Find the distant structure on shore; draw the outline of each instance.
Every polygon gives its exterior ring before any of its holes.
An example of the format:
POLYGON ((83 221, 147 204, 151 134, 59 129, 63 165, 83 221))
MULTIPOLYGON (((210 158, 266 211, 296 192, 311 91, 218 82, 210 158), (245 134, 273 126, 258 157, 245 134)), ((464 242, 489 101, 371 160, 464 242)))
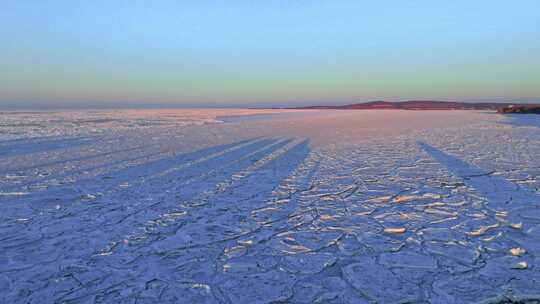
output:
POLYGON ((502 111, 511 107, 528 108, 526 109, 540 108, 540 105, 528 104, 493 103, 475 103, 457 102, 441 101, 419 100, 410 100, 412 101, 395 102, 381 101, 377 101, 337 106, 314 106, 296 107, 292 109, 321 109, 354 110, 383 109, 396 110, 495 110, 501 113, 507 113, 502 111))

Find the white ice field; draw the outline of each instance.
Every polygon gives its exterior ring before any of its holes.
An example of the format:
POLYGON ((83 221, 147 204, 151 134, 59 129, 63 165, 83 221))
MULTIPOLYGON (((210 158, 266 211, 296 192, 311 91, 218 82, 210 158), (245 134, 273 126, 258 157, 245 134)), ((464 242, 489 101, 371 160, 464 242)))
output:
POLYGON ((144 111, 0 113, 0 303, 451 303, 532 301, 540 299, 540 116, 503 116, 490 112, 460 111, 344 111, 158 110, 144 111))

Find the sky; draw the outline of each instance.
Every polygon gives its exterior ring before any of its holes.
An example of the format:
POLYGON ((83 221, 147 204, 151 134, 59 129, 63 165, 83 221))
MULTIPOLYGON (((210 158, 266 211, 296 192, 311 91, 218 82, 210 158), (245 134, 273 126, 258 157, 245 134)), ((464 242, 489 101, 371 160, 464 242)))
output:
POLYGON ((0 107, 26 107, 55 106, 82 107, 92 105, 129 105, 232 106, 286 106, 316 104, 341 104, 374 100, 434 99, 468 101, 540 101, 540 0, 463 0, 443 1, 421 0, 326 1, 314 0, 221 1, 69 0, 2 0, 0 4, 0 107))

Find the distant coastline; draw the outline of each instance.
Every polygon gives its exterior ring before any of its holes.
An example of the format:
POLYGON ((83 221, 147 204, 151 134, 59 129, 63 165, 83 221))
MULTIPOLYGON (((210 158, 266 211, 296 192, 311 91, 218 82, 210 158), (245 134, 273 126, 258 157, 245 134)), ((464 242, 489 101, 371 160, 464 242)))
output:
POLYGON ((511 108, 524 108, 529 109, 536 108, 540 108, 540 104, 527 104, 505 103, 485 103, 479 102, 473 103, 445 101, 423 100, 412 100, 410 101, 395 102, 383 101, 374 101, 370 102, 333 106, 309 106, 286 108, 278 108, 281 109, 314 109, 351 110, 368 110, 372 109, 389 110, 490 110, 497 111, 504 114, 503 110, 511 108))

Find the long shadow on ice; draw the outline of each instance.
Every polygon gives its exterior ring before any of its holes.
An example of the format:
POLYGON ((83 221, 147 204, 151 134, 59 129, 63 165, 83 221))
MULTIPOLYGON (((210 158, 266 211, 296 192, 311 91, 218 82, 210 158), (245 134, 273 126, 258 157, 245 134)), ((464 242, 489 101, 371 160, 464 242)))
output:
POLYGON ((142 177, 146 178, 156 174, 160 174, 164 177, 171 174, 171 172, 177 171, 183 167, 196 165, 196 167, 204 166, 211 162, 222 158, 235 151, 244 149, 248 150, 268 143, 269 139, 249 139, 231 143, 214 146, 191 152, 184 153, 147 162, 136 165, 126 167, 122 169, 113 172, 109 172, 92 179, 105 179, 110 180, 110 183, 117 183, 121 181, 129 184, 133 181, 142 177))
MULTIPOLYGON (((41 163, 36 165, 26 166, 21 166, 13 167, 9 169, 3 170, 4 173, 21 172, 23 171, 34 170, 67 163, 72 162, 80 162, 92 159, 105 158, 110 156, 119 154, 129 152, 137 151, 147 146, 145 145, 141 145, 139 146, 111 151, 85 155, 79 157, 67 158, 41 163)), ((148 154, 142 157, 148 157, 148 154)))
POLYGON ((423 142, 416 143, 434 159, 446 167, 449 172, 458 177, 462 178, 467 185, 471 186, 479 192, 491 202, 496 203, 531 203, 539 199, 537 195, 533 191, 524 188, 501 177, 494 175, 495 172, 488 172, 474 165, 468 163, 454 156, 447 154, 432 146, 423 142))
MULTIPOLYGON (((177 222, 168 221, 163 227, 158 226, 151 229, 146 229, 144 233, 151 230, 153 235, 169 235, 169 237, 162 238, 155 247, 161 252, 183 248, 190 248, 220 243, 255 232, 259 227, 255 222, 248 220, 252 216, 252 211, 263 206, 268 203, 272 196, 272 192, 280 186, 303 163, 310 153, 309 141, 305 140, 297 144, 273 155, 268 153, 266 159, 260 159, 265 162, 260 166, 251 167, 240 171, 215 191, 209 191, 200 192, 201 196, 194 196, 191 200, 182 202, 183 208, 190 215, 180 217, 177 222), (198 204, 199 200, 205 201, 204 205, 198 204), (170 231, 176 231, 175 235, 170 236, 170 231)), ((153 223, 158 223, 160 218, 171 218, 162 213, 156 220, 149 221, 153 223)), ((149 236, 138 236, 135 238, 150 239, 149 236)), ((290 205, 290 212, 294 212, 294 206, 290 205)))
POLYGON ((75 147, 90 144, 92 141, 88 138, 43 138, 45 139, 16 141, 0 145, 0 158, 13 156, 17 156, 30 154, 34 153, 45 152, 55 150, 75 147))
MULTIPOLYGON (((281 140, 269 147, 280 145, 280 149, 267 150, 254 162, 230 176, 224 186, 210 190, 210 196, 202 195, 208 201, 204 204, 191 207, 184 205, 185 213, 158 214, 156 219, 148 222, 154 224, 151 228, 124 236, 129 238, 129 242, 116 242, 114 247, 109 246, 97 255, 76 257, 77 264, 90 265, 97 281, 110 277, 123 280, 129 285, 146 287, 150 282, 184 280, 191 281, 192 276, 196 274, 197 280, 210 284, 225 279, 215 269, 221 263, 218 259, 226 249, 236 243, 235 239, 256 233, 260 227, 250 216, 252 210, 268 202, 272 195, 272 191, 281 186, 287 186, 287 180, 296 169, 304 163, 310 152, 309 144, 307 140, 295 144, 286 140, 281 140), (116 269, 114 273, 106 274, 108 269, 116 269), (158 224, 163 219, 167 219, 163 226, 158 224), (281 147, 282 142, 288 143, 281 147)), ((291 276, 279 275, 283 272, 271 271, 268 276, 263 276, 262 283, 256 276, 249 283, 262 298, 274 301, 283 298, 275 295, 282 293, 284 286, 292 286, 291 276), (276 280, 281 281, 276 288, 271 285, 276 280), (269 285, 272 292, 268 292, 269 285)), ((188 302, 202 302, 200 297, 193 297, 182 288, 167 288, 167 295, 160 296, 160 300, 165 299, 184 299, 188 302)), ((105 302, 118 302, 118 296, 113 293, 106 294, 95 285, 88 284, 80 289, 86 294, 102 294, 105 302)), ((75 297, 53 284, 47 286, 49 294, 53 294, 58 302, 60 296, 75 297)), ((234 296, 230 302, 241 303, 249 303, 250 295, 246 296, 234 296)), ((246 281, 246 273, 227 278, 231 281, 241 280, 246 281)), ((232 288, 246 288, 241 284, 233 284, 232 288)), ((208 299, 213 299, 212 293, 205 293, 208 299)), ((237 292, 226 290, 229 295, 237 292)), ((264 229, 269 229, 271 224, 267 224, 264 229)), ((247 266, 251 262, 247 256, 247 266)))
POLYGON ((310 150, 309 145, 309 140, 306 139, 296 145, 263 165, 248 176, 244 182, 243 186, 247 188, 245 192, 239 189, 240 195, 244 193, 257 193, 257 197, 267 198, 272 191, 272 190, 279 186, 282 181, 291 175, 292 172, 301 164, 302 164, 309 154, 310 150))
MULTIPOLYGON (((124 217, 134 210, 129 208, 118 208, 113 205, 132 204, 116 198, 109 201, 88 201, 78 207, 61 208, 41 213, 41 207, 25 209, 31 214, 18 214, 13 210, 22 206, 9 202, 10 208, 1 208, 2 225, 0 231, 0 251, 9 263, 0 263, 0 272, 9 271, 14 276, 13 287, 21 284, 31 282, 37 276, 45 281, 59 277, 66 268, 63 263, 82 265, 92 265, 91 260, 99 259, 101 262, 94 266, 95 272, 91 272, 99 282, 122 277, 107 273, 108 268, 103 263, 117 266, 122 261, 128 260, 133 252, 130 246, 111 255, 104 255, 102 259, 95 257, 94 253, 113 240, 127 232, 131 235, 135 227, 144 225, 149 218, 155 216, 160 219, 170 208, 178 205, 178 200, 168 200, 158 213, 150 212, 138 213, 124 221, 114 224, 117 219, 116 214, 124 217), (16 220, 23 217, 29 220, 23 228, 16 220)), ((210 204, 193 208, 186 214, 190 219, 195 244, 181 244, 178 240, 166 238, 162 241, 168 243, 158 246, 165 250, 170 246, 177 248, 183 245, 191 246, 217 242, 251 230, 234 211, 237 203, 242 205, 240 209, 246 212, 265 203, 274 189, 280 185, 305 159, 310 152, 308 140, 293 145, 289 140, 257 140, 231 144, 230 148, 237 147, 230 156, 239 157, 249 156, 238 165, 232 165, 221 171, 219 175, 229 181, 230 188, 223 192, 221 188, 211 189, 210 204), (225 226, 212 224, 213 218, 225 226), (250 147, 250 154, 245 147, 250 147), (203 227, 213 228, 208 230, 203 227)), ((21 296, 16 290, 6 292, 5 297, 11 301, 30 302, 42 300, 53 302, 54 298, 72 293, 57 284, 52 284, 45 286, 39 284, 38 291, 21 296)), ((144 261, 129 266, 129 269, 137 270, 141 274, 159 270, 158 275, 165 277, 175 274, 171 268, 157 267, 152 256, 143 255, 138 258, 144 261)), ((144 173, 152 173, 169 167, 170 161, 156 162, 155 167, 147 172, 143 167, 120 175, 128 177, 144 173)), ((158 226, 155 230, 145 232, 155 235, 166 230, 170 231, 170 226, 176 225, 180 228, 183 215, 178 222, 169 217, 167 226, 158 226)), ((216 150, 203 149, 187 158, 171 158, 177 161, 192 159, 200 159, 213 154, 216 150)), ((89 284, 82 287, 78 285, 77 290, 82 292, 99 293, 99 286, 89 284)), ((160 182, 153 184, 144 184, 140 187, 161 187, 160 182)), ((210 164, 203 161, 194 165, 202 165, 201 170, 210 164)), ((33 203, 39 204, 43 202, 37 194, 33 203)), ((143 277, 136 276, 131 279, 136 281, 143 277)), ((220 147, 217 151, 223 151, 225 147, 220 147)), ((202 186, 201 191, 210 190, 202 186)), ((122 243, 115 248, 121 249, 122 243)), ((139 203, 146 204, 145 200, 139 203)))
MULTIPOLYGON (((18 197, 9 196, 5 197, 0 196, 0 208, 10 208, 8 213, 7 209, 5 214, 15 214, 19 208, 23 208, 20 211, 25 213, 32 212, 31 209, 50 208, 49 203, 56 205, 69 206, 74 202, 79 201, 81 196, 87 193, 87 191, 95 191, 102 192, 112 188, 117 187, 119 182, 127 182, 128 184, 133 180, 159 172, 176 165, 184 164, 208 157, 214 154, 223 152, 248 143, 257 141, 257 139, 250 139, 232 143, 214 146, 198 150, 169 157, 165 157, 157 160, 127 167, 123 169, 113 172, 109 172, 90 178, 79 180, 73 183, 62 184, 51 186, 44 190, 31 191, 30 194, 18 197), (16 204, 16 202, 21 202, 24 204, 16 204)), ((34 183, 35 181, 31 183, 20 184, 15 187, 6 187, 0 188, 0 191, 15 192, 19 191, 23 192, 27 191, 26 187, 34 183)), ((51 177, 55 179, 65 177, 69 177, 69 174, 64 174, 51 177)), ((41 183, 47 180, 42 178, 41 183)), ((127 163, 131 160, 123 160, 127 163)))

